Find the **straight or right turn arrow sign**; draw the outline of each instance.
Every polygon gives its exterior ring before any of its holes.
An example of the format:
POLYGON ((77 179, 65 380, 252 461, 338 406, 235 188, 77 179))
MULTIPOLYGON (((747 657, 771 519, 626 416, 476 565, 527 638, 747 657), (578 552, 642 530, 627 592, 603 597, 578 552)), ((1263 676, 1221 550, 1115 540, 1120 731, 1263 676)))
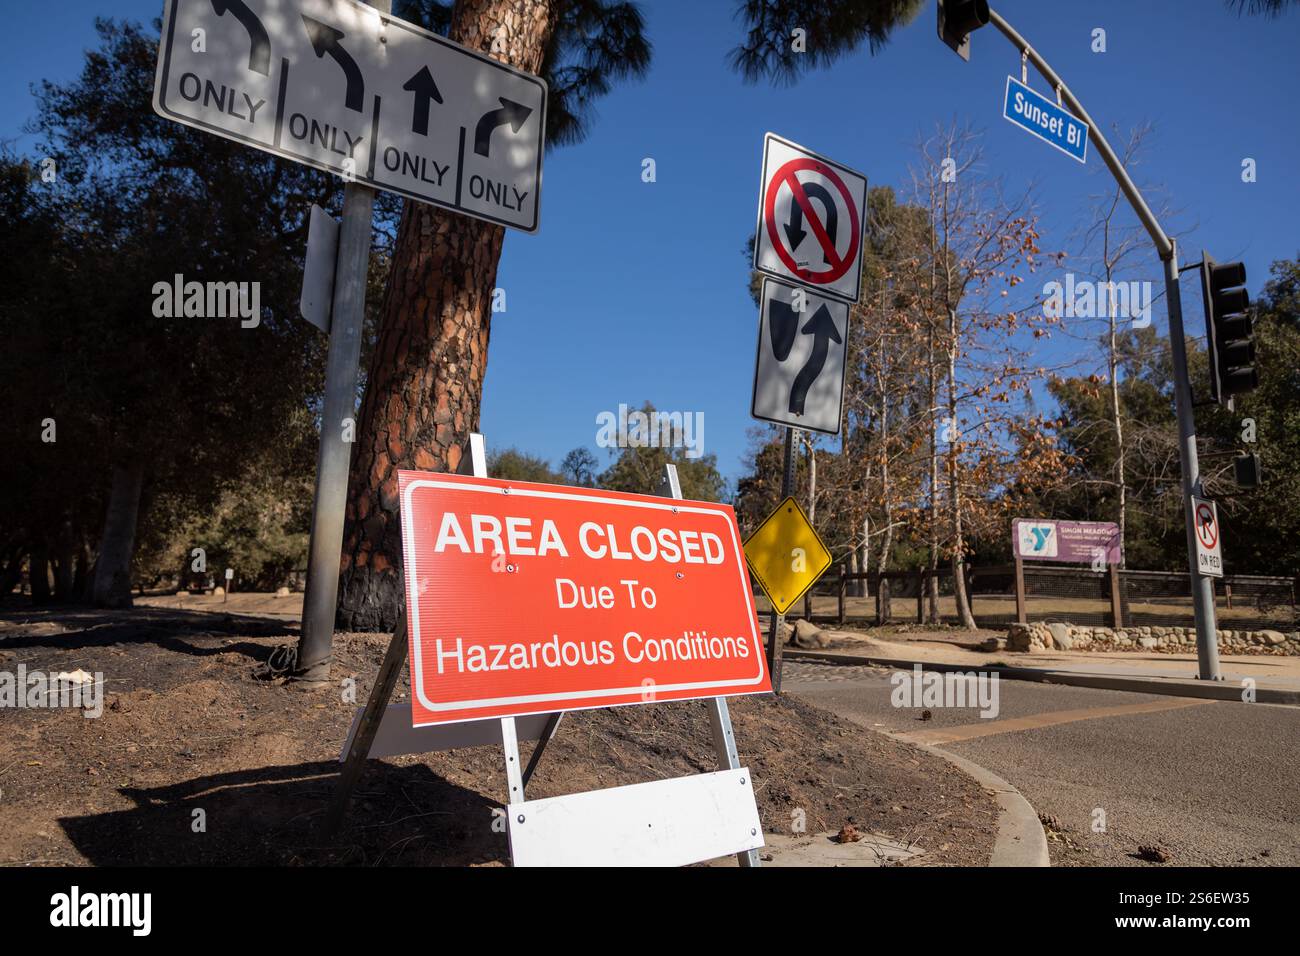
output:
POLYGON ((165 117, 374 187, 526 231, 538 229, 547 89, 544 81, 354 0, 166 0, 154 95, 155 110, 165 117))

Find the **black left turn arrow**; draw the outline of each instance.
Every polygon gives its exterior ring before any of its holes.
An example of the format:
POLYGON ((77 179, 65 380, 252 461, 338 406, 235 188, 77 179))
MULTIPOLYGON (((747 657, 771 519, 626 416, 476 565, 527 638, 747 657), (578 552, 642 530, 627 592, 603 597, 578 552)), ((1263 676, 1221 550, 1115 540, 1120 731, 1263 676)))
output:
POLYGON ((838 343, 843 342, 826 304, 822 304, 800 331, 815 336, 811 355, 793 382, 789 406, 789 412, 803 415, 807 393, 824 367, 828 353, 828 341, 832 339, 838 343))
POLYGON ((343 71, 346 78, 345 104, 347 108, 358 112, 362 111, 364 95, 364 81, 359 67, 353 58, 340 44, 345 34, 337 29, 303 14, 302 18, 314 51, 317 57, 321 58, 328 52, 343 71))
POLYGON ((430 105, 430 99, 442 105, 443 99, 427 66, 424 66, 404 84, 403 90, 415 93, 412 120, 412 132, 427 136, 430 105))
POLYGON ((219 17, 223 17, 228 11, 244 27, 249 36, 250 46, 248 69, 269 77, 271 48, 268 33, 258 18, 242 0, 210 0, 213 11, 219 17))
POLYGON ((509 122, 513 133, 518 133, 522 125, 532 113, 531 108, 499 96, 499 101, 502 105, 500 109, 490 111, 483 115, 476 125, 474 152, 484 157, 489 157, 491 134, 497 128, 509 122))

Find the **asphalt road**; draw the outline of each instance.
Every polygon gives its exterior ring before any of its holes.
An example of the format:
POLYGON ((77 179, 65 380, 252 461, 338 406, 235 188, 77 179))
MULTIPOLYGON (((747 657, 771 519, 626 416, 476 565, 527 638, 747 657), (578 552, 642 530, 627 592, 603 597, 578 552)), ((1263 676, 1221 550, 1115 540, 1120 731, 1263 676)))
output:
POLYGON ((1139 846, 1159 846, 1169 853, 1169 865, 1300 865, 1300 708, 1190 699, 1005 680, 998 682, 997 717, 981 718, 979 708, 894 707, 892 671, 882 668, 789 662, 783 674, 783 690, 876 730, 905 735, 915 743, 941 747, 990 769, 1016 786, 1047 821, 1053 865, 1153 866, 1138 855, 1139 846))

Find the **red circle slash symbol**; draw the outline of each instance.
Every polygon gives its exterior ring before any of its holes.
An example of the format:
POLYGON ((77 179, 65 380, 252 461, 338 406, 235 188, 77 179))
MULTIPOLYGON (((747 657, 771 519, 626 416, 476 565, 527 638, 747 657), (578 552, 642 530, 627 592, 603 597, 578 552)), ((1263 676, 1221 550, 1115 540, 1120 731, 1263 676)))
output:
POLYGON ((783 263, 794 275, 807 282, 815 284, 829 284, 843 277, 856 261, 860 239, 858 212, 848 188, 839 176, 826 164, 810 158, 798 158, 781 165, 767 187, 764 208, 764 219, 771 243, 783 263), (777 194, 784 185, 788 187, 822 249, 828 270, 815 272, 798 264, 783 239, 775 215, 777 194), (839 192, 848 210, 850 223, 849 247, 843 258, 838 255, 835 245, 796 174, 805 170, 815 172, 826 178, 839 192))
POLYGON ((1213 548, 1217 542, 1217 529, 1212 509, 1207 505, 1197 505, 1196 514, 1196 529, 1198 537, 1205 548, 1213 548))

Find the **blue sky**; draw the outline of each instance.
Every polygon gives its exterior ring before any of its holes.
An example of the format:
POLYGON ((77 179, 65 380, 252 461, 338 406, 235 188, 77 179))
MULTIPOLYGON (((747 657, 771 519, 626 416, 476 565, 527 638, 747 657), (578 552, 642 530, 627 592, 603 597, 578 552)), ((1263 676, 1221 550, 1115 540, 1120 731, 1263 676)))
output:
MULTIPOLYGON (((490 448, 513 445, 558 461, 570 447, 594 447, 599 412, 650 400, 666 411, 704 412, 704 445, 731 480, 742 473, 758 317, 747 291, 749 268, 741 250, 754 225, 763 134, 770 130, 866 173, 873 185, 903 185, 917 137, 950 120, 983 127, 986 166, 1004 176, 1009 192, 1036 181, 1046 249, 1068 248, 1093 195, 1110 185, 1094 150, 1086 168, 1000 119, 1006 74, 1019 74, 1019 55, 991 26, 974 34, 972 62, 964 64, 937 39, 931 6, 876 56, 860 52, 789 87, 744 84, 727 66, 727 54, 741 35, 732 0, 645 0, 642 5, 656 53, 649 76, 602 99, 587 142, 550 152, 545 163, 540 232, 508 234, 497 283, 507 291, 507 312, 495 316, 481 423, 490 448), (655 159, 657 182, 642 183, 642 160, 655 159)), ((1264 282, 1270 261, 1300 252, 1300 109, 1296 104, 1300 8, 1274 19, 1236 15, 1219 0, 1100 0, 1088 3, 1004 0, 994 5, 1058 70, 1100 124, 1125 129, 1147 120, 1156 127, 1139 180, 1162 188, 1181 215, 1182 261, 1196 261, 1204 245, 1220 260, 1244 260, 1253 294, 1264 282), (1092 30, 1106 29, 1107 53, 1091 53, 1092 30), (1256 159, 1257 183, 1241 182, 1241 161, 1256 159)), ((68 79, 78 72, 96 14, 147 21, 161 13, 161 0, 67 0, 55 16, 39 5, 7 9, 8 40, 0 64, 0 137, 31 145, 19 132, 33 110, 28 86, 40 78, 68 79)), ((1189 275, 1183 293, 1189 332, 1201 328, 1199 297, 1189 275)), ((1160 278, 1154 252, 1134 278, 1160 278)))

